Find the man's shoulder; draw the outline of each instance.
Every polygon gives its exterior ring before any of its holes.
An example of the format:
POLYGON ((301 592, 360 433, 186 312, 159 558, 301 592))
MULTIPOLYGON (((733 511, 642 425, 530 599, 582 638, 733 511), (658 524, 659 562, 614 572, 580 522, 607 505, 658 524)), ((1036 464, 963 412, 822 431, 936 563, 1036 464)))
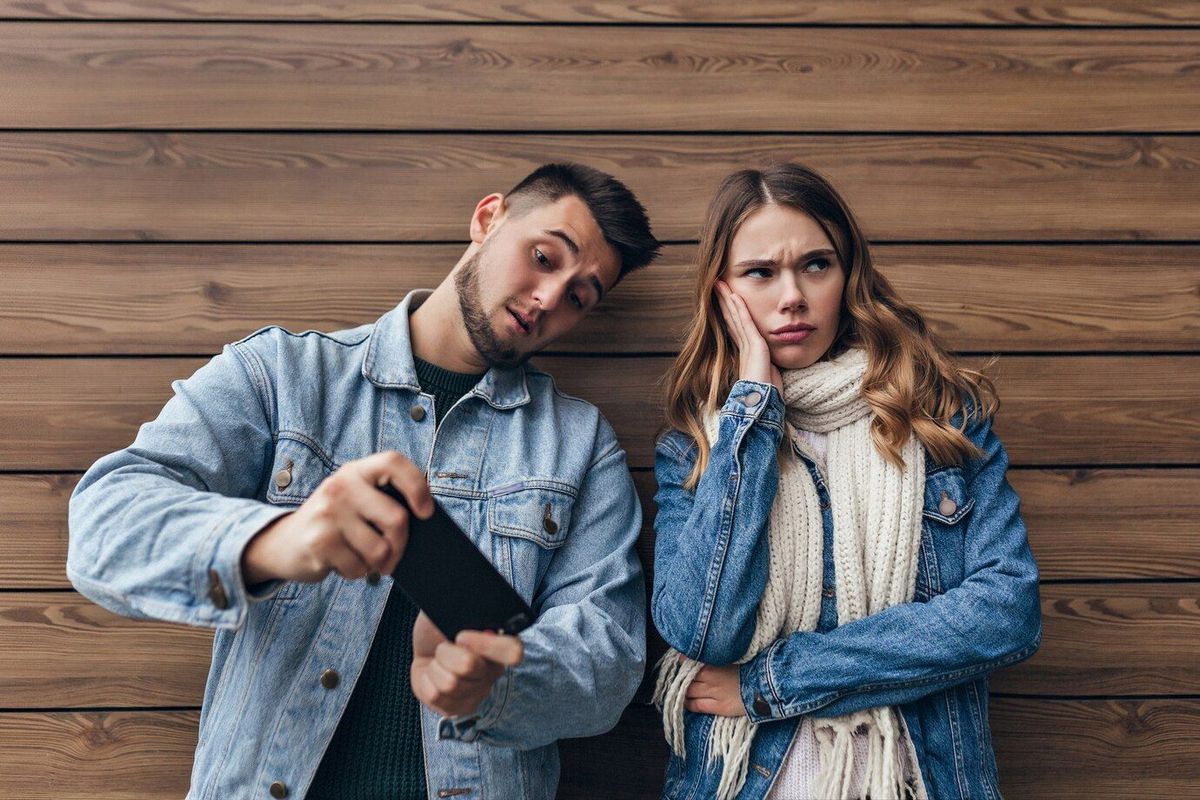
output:
POLYGON ((300 362, 311 360, 323 361, 345 357, 365 346, 376 323, 368 323, 357 327, 328 332, 310 329, 298 332, 294 332, 280 325, 265 326, 231 344, 230 348, 242 355, 254 358, 265 365, 284 367, 300 362))
POLYGON ((235 348, 244 345, 252 347, 258 346, 265 347, 278 346, 296 348, 330 345, 344 347, 351 347, 365 343, 376 323, 368 323, 357 327, 328 332, 310 329, 299 332, 294 332, 280 325, 265 326, 232 343, 235 348))
POLYGON ((541 369, 528 364, 525 366, 526 376, 526 382, 532 399, 542 403, 549 403, 565 411, 579 413, 591 416, 599 416, 600 412, 597 406, 591 402, 578 396, 567 393, 560 388, 552 375, 541 369))
POLYGON ((597 406, 588 400, 566 392, 561 389, 552 375, 527 363, 526 368, 526 382, 532 401, 551 411, 549 418, 553 419, 557 425, 569 428, 576 433, 586 430, 596 430, 597 439, 607 444, 616 443, 615 431, 597 406))

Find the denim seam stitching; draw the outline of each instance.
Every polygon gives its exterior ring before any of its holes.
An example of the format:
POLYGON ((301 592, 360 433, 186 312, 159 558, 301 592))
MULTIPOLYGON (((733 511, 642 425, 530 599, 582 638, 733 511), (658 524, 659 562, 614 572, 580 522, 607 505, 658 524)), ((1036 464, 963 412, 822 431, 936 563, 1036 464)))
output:
POLYGON ((744 438, 744 429, 738 424, 735 428, 734 440, 731 444, 736 478, 731 481, 731 490, 726 493, 721 510, 720 526, 714 563, 710 567, 708 579, 705 588, 705 595, 701 604, 699 624, 693 642, 693 651, 698 655, 702 654, 711 620, 712 611, 730 541, 732 536, 733 510, 736 506, 740 488, 741 466, 737 460, 741 442, 744 438))

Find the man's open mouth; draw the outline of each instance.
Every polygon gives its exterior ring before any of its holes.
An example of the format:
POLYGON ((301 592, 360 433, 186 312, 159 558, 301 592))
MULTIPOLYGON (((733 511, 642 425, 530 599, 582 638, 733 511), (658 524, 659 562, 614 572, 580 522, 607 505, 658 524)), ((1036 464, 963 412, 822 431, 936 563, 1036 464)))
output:
POLYGON ((521 329, 526 333, 530 333, 530 326, 520 314, 506 307, 506 309, 517 322, 521 329))

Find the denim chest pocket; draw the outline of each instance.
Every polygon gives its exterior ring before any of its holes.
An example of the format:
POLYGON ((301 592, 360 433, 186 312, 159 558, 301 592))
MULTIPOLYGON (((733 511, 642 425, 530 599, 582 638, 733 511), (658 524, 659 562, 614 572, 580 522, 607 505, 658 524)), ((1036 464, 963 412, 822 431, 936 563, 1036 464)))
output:
MULTIPOLYGON (((311 496, 318 486, 337 469, 337 465, 313 443, 281 433, 277 441, 274 460, 268 480, 268 486, 265 497, 269 503, 287 506, 298 506, 311 496)), ((294 581, 285 582, 273 598, 276 602, 293 601, 307 589, 315 593, 321 584, 305 584, 294 581)))
POLYGON ((535 606, 535 597, 555 553, 566 541, 570 531, 575 489, 552 481, 524 482, 514 487, 503 487, 487 499, 487 524, 493 550, 493 562, 526 601, 535 606))
POLYGON ((950 466, 927 473, 922 512, 922 541, 919 559, 916 591, 917 599, 926 599, 961 584, 964 578, 965 534, 975 499, 970 496, 961 466, 950 466))
POLYGON ((571 513, 576 491, 567 485, 549 481, 527 482, 511 487, 502 487, 487 502, 487 517, 489 529, 495 534, 529 540, 544 548, 555 549, 563 545, 569 532, 571 513))
POLYGON ((336 465, 316 445, 282 434, 276 444, 275 457, 268 480, 266 496, 267 501, 276 504, 300 504, 310 496, 322 482, 336 470, 336 465))

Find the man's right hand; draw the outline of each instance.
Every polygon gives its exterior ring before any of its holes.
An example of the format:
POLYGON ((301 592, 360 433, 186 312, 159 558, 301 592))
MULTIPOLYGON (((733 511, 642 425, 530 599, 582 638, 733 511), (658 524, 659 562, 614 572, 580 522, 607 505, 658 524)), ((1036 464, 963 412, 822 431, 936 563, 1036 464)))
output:
POLYGON ((358 579, 370 573, 391 574, 402 557, 407 543, 409 515, 403 506, 377 488, 389 482, 402 494, 417 517, 424 520, 433 514, 434 504, 426 479, 419 468, 399 452, 386 451, 347 463, 325 479, 297 510, 273 521, 254 536, 243 551, 241 562, 244 581, 248 586, 274 579, 319 583, 333 570, 346 579, 358 579))

